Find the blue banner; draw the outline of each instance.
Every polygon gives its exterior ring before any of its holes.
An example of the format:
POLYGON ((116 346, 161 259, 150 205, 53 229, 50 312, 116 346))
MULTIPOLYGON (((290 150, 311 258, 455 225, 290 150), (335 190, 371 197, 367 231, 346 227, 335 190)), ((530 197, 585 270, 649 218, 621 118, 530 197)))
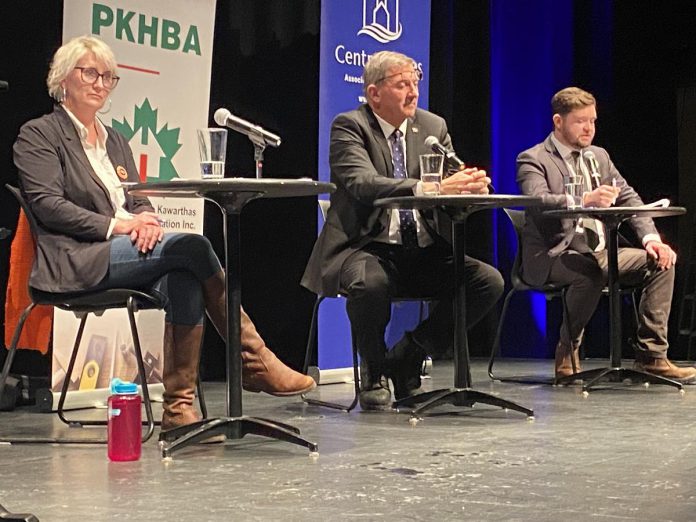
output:
MULTIPOLYGON (((428 79, 430 28, 430 0, 323 0, 321 7, 318 174, 320 181, 330 181, 329 156, 330 125, 337 114, 354 109, 366 101, 363 94, 362 71, 371 54, 385 50, 401 52, 414 59, 424 74, 424 79, 419 86, 419 107, 428 108, 428 79)), ((352 366, 350 328, 345 312, 344 299, 328 299, 321 306, 319 320, 319 366, 322 370, 352 366)), ((399 306, 399 314, 393 313, 386 340, 388 346, 394 345, 405 329, 412 329, 418 321, 418 304, 407 303, 399 306)), ((320 226, 324 225, 319 213, 320 226)))

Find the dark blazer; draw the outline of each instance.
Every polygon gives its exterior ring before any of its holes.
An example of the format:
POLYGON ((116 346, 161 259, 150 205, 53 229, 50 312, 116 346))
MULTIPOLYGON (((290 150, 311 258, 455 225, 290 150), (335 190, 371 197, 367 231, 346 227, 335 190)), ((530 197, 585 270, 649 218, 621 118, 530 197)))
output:
POLYGON ((394 179, 390 147, 375 116, 369 106, 363 104, 358 109, 338 115, 332 123, 329 158, 331 171, 331 180, 338 188, 331 196, 331 204, 324 227, 316 242, 301 283, 316 294, 335 295, 339 290, 339 278, 342 264, 350 254, 363 247, 383 231, 387 223, 387 211, 373 207, 373 202, 380 198, 412 195, 420 176, 419 155, 433 152, 423 144, 426 137, 433 134, 446 148, 451 148, 451 142, 444 119, 427 111, 418 109, 413 118, 409 120, 405 135, 408 179, 394 179))
MULTIPOLYGON (((523 194, 540 197, 544 207, 527 209, 525 225, 522 236, 523 248, 522 271, 525 281, 533 285, 540 285, 546 282, 550 269, 552 258, 571 248, 589 253, 587 246, 573 241, 577 221, 570 219, 557 219, 544 217, 542 212, 550 208, 566 208, 567 200, 564 191, 564 180, 569 174, 566 164, 558 152, 549 135, 545 141, 519 154, 517 158, 517 181, 523 194)), ((606 150, 596 146, 589 146, 589 150, 593 151, 598 162, 601 176, 601 183, 610 184, 612 178, 626 182, 611 160, 606 150)), ((616 201, 616 206, 635 206, 644 204, 635 190, 625 183, 616 201)), ((631 218, 630 223, 640 239, 650 233, 658 234, 651 218, 631 218)))
MULTIPOLYGON (((79 291, 92 287, 101 281, 108 271, 110 243, 105 237, 114 211, 106 189, 93 170, 81 144, 79 136, 71 119, 62 106, 56 105, 53 112, 23 125, 14 146, 14 161, 18 171, 21 190, 39 226, 37 241, 36 257, 30 278, 30 285, 40 290, 55 292, 79 291)), ((107 153, 114 167, 124 167, 127 172, 127 181, 138 182, 139 178, 131 150, 125 138, 108 126, 107 153)), ((126 207, 132 214, 153 209, 147 199, 127 196, 126 207)))

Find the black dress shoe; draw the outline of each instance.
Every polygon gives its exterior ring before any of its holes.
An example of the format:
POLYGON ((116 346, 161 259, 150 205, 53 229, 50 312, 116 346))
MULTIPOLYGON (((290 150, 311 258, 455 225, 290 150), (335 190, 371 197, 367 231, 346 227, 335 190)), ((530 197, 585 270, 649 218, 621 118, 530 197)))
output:
POLYGON ((369 388, 365 387, 361 385, 361 390, 359 394, 359 404, 363 410, 374 410, 378 411, 390 409, 391 405, 391 394, 386 377, 381 377, 378 381, 371 383, 369 388))
POLYGON ((388 373, 393 383, 395 400, 398 400, 418 394, 420 392, 422 367, 426 354, 422 347, 415 342, 410 333, 407 332, 388 354, 388 373))
POLYGON ((369 364, 362 360, 360 366, 361 384, 360 382, 359 404, 363 410, 385 410, 391 408, 391 393, 387 379, 382 373, 382 369, 383 365, 369 364))

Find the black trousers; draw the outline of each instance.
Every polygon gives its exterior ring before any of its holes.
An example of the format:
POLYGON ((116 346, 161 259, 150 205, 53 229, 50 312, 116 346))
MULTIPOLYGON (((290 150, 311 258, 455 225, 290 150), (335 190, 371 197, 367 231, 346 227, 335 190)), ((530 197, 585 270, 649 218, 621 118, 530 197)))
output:
MULTIPOLYGON (((392 297, 427 296, 436 299, 428 318, 421 322, 412 333, 413 339, 428 353, 442 353, 451 345, 453 338, 453 325, 454 265, 450 248, 439 246, 411 249, 380 243, 371 243, 363 249, 352 254, 343 264, 340 278, 342 291, 347 297, 347 309, 352 331, 360 356, 375 370, 383 368, 386 351, 384 336, 390 318, 392 297)), ((467 326, 471 327, 491 309, 502 295, 504 284, 502 277, 496 269, 482 262, 465 256, 466 309, 467 326)))

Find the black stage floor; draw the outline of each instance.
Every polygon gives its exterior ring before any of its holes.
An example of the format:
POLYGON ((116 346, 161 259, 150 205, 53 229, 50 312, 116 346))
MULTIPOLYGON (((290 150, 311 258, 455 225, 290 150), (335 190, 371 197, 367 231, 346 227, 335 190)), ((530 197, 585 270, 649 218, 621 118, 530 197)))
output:
MULTIPOLYGON (((535 419, 485 406, 458 411, 446 405, 413 427, 407 414, 392 412, 340 412, 302 404, 297 398, 283 399, 245 393, 245 413, 287 422, 301 429, 304 436, 319 443, 319 457, 310 457, 304 448, 252 436, 222 445, 199 446, 176 453, 172 462, 162 462, 155 437, 145 445, 141 461, 130 463, 108 463, 105 445, 0 444, 0 503, 15 512, 31 512, 42 521, 109 520, 165 521, 246 520, 512 520, 555 521, 563 520, 696 521, 696 386, 687 387, 685 396, 671 387, 610 384, 584 398, 579 387, 490 383, 485 373, 485 361, 473 361, 474 387, 535 408, 535 419)), ((29 436, 81 435, 103 436, 103 429, 67 429, 51 415, 22 410, 0 413, 0 437, 29 436)), ((553 361, 502 361, 498 367, 501 372, 549 375, 553 361)), ((451 363, 436 363, 426 389, 450 385, 452 376, 451 363)), ((206 384, 208 404, 212 414, 222 414, 225 388, 221 383, 206 384)), ((324 399, 350 398, 351 384, 323 386, 319 392, 324 399)), ((584 366, 607 364, 600 360, 584 366)))

